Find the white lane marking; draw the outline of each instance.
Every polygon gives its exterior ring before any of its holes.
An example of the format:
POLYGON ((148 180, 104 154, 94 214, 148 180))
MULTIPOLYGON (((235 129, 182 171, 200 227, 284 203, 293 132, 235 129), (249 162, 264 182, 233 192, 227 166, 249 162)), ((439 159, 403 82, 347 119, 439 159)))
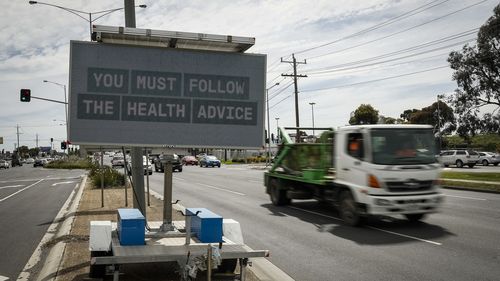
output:
MULTIPOLYGON (((81 175, 81 176, 68 177, 62 178, 43 178, 43 180, 66 180, 75 179, 79 179, 85 175, 81 175)), ((18 182, 35 181, 41 180, 39 178, 37 179, 28 179, 14 180, 4 181, 0 181, 0 183, 18 182)))
MULTIPOLYGON (((390 231, 374 227, 369 226, 365 226, 368 228, 391 234, 408 238, 423 242, 424 242, 436 245, 442 245, 442 243, 437 242, 416 237, 403 234, 390 231)), ((302 209, 295 207, 289 206, 289 208, 290 208, 321 216, 332 219, 338 220, 340 221, 341 219, 331 216, 330 216, 315 212, 302 209)))
POLYGON ((485 201, 488 199, 478 198, 472 197, 458 196, 445 194, 445 196, 450 197, 452 197, 464 199, 469 199, 474 200, 485 201))
POLYGON ((52 184, 52 186, 60 185, 65 184, 75 183, 73 182, 75 181, 66 181, 64 182, 60 182, 52 184))
POLYGON ((263 181, 251 180, 248 180, 246 181, 256 183, 263 184, 263 181))
POLYGON ((309 213, 328 218, 340 221, 342 221, 341 219, 331 216, 316 212, 312 211, 306 210, 299 208, 291 206, 287 206, 290 208, 298 210, 309 213))
POLYGON ((1 276, 0 274, 0 281, 4 281, 9 280, 9 278, 4 276, 1 276))
POLYGON ((374 227, 368 226, 368 228, 369 228, 396 235, 408 238, 414 239, 419 241, 428 243, 440 246, 442 243, 437 242, 429 240, 423 239, 416 237, 403 234, 390 231, 374 227))
POLYGON ((22 187, 25 185, 13 185, 9 186, 4 186, 0 187, 0 189, 3 189, 17 187, 22 187))
POLYGON ((205 186, 206 187, 207 187, 218 190, 227 192, 235 194, 242 196, 245 196, 245 194, 243 193, 233 191, 226 189, 213 186, 201 183, 198 184, 205 186))
POLYGON ((26 187, 21 189, 14 193, 4 198, 0 199, 0 202, 2 202, 15 195, 35 185, 41 182, 42 181, 44 180, 42 179, 40 179, 40 180, 26 187))
POLYGON ((175 180, 185 181, 185 179, 181 178, 174 177, 175 180))

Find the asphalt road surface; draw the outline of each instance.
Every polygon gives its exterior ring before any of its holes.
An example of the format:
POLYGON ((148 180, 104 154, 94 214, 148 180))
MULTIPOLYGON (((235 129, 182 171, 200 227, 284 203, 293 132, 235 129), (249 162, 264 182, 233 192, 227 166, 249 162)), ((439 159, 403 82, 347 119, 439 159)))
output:
MULTIPOLYGON (((314 201, 294 201, 292 205, 284 207, 274 207, 264 190, 262 170, 251 169, 246 165, 225 166, 221 168, 202 168, 195 166, 184 167, 183 173, 174 172, 173 200, 179 199, 184 207, 204 207, 227 218, 232 218, 240 222, 246 244, 255 249, 267 249, 271 251, 270 261, 297 280, 498 280, 500 273, 500 194, 450 190, 443 190, 446 196, 442 212, 428 216, 422 223, 412 224, 401 218, 370 219, 365 226, 358 228, 344 226, 333 209, 320 205, 314 201)), ((163 190, 163 173, 154 173, 150 178, 150 188, 161 194, 163 190)))
POLYGON ((0 280, 16 280, 30 258, 55 217, 75 187, 81 180, 80 176, 86 172, 79 170, 57 170, 45 169, 40 167, 34 168, 30 165, 24 165, 20 167, 16 167, 5 170, 0 170, 0 280))

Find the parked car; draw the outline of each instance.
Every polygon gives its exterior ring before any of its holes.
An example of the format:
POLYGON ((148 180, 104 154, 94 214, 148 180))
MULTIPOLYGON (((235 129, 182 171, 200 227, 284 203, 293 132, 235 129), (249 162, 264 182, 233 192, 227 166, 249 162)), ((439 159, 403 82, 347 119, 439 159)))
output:
POLYGON ((219 159, 216 157, 212 155, 206 155, 202 157, 199 162, 200 167, 206 166, 204 167, 210 167, 208 166, 214 167, 216 166, 220 168, 221 167, 221 163, 219 159))
MULTIPOLYGON (((146 159, 146 156, 143 156, 143 169, 144 175, 148 174, 150 175, 153 173, 152 166, 146 159)), ((127 161, 127 171, 130 176, 132 173, 132 166, 131 161, 127 161)))
POLYGON ((124 167, 125 163, 124 158, 123 156, 114 156, 112 160, 111 161, 112 167, 114 167, 119 166, 124 167))
POLYGON ((164 172, 164 162, 169 161, 171 162, 173 167, 171 171, 176 171, 182 172, 182 165, 181 160, 177 154, 161 154, 154 160, 155 170, 157 172, 164 172))
POLYGON ((497 167, 500 162, 500 155, 494 154, 496 153, 486 152, 479 152, 479 159, 477 163, 480 164, 484 165, 482 166, 487 166, 490 164, 496 165, 497 167))
POLYGON ((35 160, 32 158, 27 158, 26 160, 26 164, 33 164, 35 160))
POLYGON ((39 158, 41 159, 35 159, 33 165, 33 167, 43 166, 42 167, 46 164, 47 164, 47 160, 43 158, 39 158))
POLYGON ((184 156, 181 161, 183 165, 198 165, 198 159, 195 158, 197 157, 191 156, 184 156))
POLYGON ((10 167, 10 163, 8 161, 4 160, 0 160, 0 169, 9 169, 10 167))
POLYGON ((456 165, 457 168, 461 168, 466 165, 472 168, 476 165, 479 159, 479 155, 477 152, 470 150, 448 150, 440 153, 439 162, 446 167, 452 165, 456 165))

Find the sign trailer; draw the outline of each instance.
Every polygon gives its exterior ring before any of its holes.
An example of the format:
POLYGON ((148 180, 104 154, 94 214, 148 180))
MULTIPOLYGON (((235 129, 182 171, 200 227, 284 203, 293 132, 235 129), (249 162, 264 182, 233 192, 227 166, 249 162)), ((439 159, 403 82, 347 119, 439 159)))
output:
POLYGON ((69 138, 73 143, 91 145, 160 146, 246 148, 261 148, 264 141, 264 109, 266 62, 266 55, 178 49, 71 41, 70 58, 70 107, 69 138))

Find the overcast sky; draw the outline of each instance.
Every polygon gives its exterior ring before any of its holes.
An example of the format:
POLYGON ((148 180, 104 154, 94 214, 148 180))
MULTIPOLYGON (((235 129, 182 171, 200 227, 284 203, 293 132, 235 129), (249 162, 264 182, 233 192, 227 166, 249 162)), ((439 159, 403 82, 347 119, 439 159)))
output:
MULTIPOLYGON (((383 0, 267 1, 245 1, 135 0, 136 5, 147 4, 147 9, 136 9, 136 23, 138 28, 256 37, 256 44, 246 52, 267 54, 267 87, 280 83, 269 91, 270 103, 271 131, 276 132, 276 117, 280 126, 295 126, 295 117, 292 79, 280 76, 284 73, 293 73, 290 63, 281 63, 280 58, 290 61, 292 52, 298 61, 307 63, 298 65, 298 73, 309 77, 298 79, 300 126, 312 126, 311 102, 315 102, 314 115, 315 127, 337 127, 347 124, 351 113, 361 104, 370 104, 383 115, 397 118, 406 109, 426 107, 435 102, 438 94, 452 93, 456 87, 446 60, 450 50, 459 50, 467 42, 474 42, 478 29, 492 14, 499 0, 414 0, 392 1, 383 0)), ((19 102, 19 89, 30 88, 34 96, 64 101, 64 87, 42 81, 47 80, 68 86, 69 40, 89 40, 89 25, 85 20, 63 10, 43 5, 31 5, 26 1, 2 1, 2 9, 0 41, 0 136, 5 140, 0 149, 12 150, 17 142, 16 126, 19 125, 20 145, 34 146, 37 133, 40 146, 49 146, 51 136, 57 144, 66 137, 64 105, 37 100, 26 103, 19 102)), ((122 7, 123 0, 55 1, 45 0, 49 3, 88 12, 93 12, 122 7)), ((119 11, 99 19, 95 24, 124 26, 124 13, 119 11)))

